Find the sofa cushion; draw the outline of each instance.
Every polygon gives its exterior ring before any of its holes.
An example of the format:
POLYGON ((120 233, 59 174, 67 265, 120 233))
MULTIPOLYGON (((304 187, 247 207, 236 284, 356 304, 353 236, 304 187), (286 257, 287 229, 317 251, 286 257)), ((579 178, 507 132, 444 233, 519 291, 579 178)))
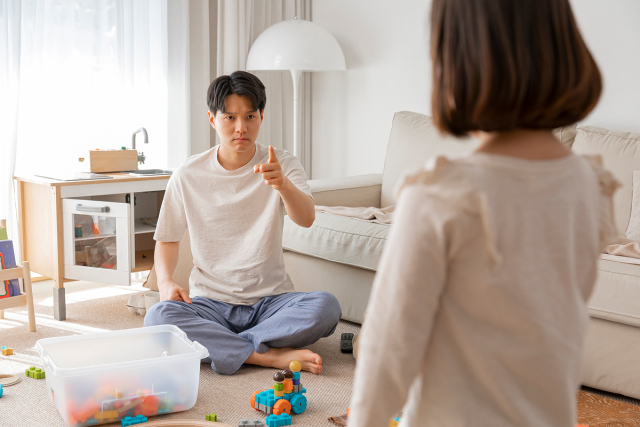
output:
POLYGON ((382 225, 361 220, 322 213, 316 213, 316 218, 312 227, 308 228, 299 227, 286 216, 283 234, 283 249, 365 269, 376 270, 385 243, 390 229, 390 225, 382 225))
POLYGON ((640 260, 633 258, 602 254, 598 263, 598 275, 596 285, 588 304, 589 312, 591 316, 620 323, 636 326, 640 326, 640 305, 636 302, 640 301, 640 260))
MULTIPOLYGON (((381 208, 395 204, 394 188, 403 171, 423 165, 430 157, 439 156, 445 156, 449 158, 461 157, 473 151, 480 143, 474 138, 462 139, 444 135, 436 128, 431 117, 418 113, 402 111, 395 113, 386 153, 381 193, 381 208)), ((553 134, 570 149, 576 136, 576 124, 553 130, 553 134)))
POLYGON ((614 196, 614 206, 616 226, 620 235, 624 236, 628 225, 631 211, 633 171, 640 168, 640 134, 616 132, 596 127, 578 127, 577 134, 572 150, 579 154, 596 154, 602 157, 604 167, 611 172, 622 185, 614 196))

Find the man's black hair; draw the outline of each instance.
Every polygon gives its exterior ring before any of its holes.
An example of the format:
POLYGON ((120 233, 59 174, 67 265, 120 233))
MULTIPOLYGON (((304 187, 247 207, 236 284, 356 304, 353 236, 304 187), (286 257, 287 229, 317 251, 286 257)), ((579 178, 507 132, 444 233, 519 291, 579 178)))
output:
POLYGON ((236 71, 228 75, 224 75, 217 78, 210 85, 207 92, 207 104, 214 117, 217 112, 225 110, 225 100, 227 96, 234 94, 241 96, 245 96, 250 100, 255 111, 263 112, 266 104, 266 96, 265 87, 261 81, 254 75, 245 71, 236 71))

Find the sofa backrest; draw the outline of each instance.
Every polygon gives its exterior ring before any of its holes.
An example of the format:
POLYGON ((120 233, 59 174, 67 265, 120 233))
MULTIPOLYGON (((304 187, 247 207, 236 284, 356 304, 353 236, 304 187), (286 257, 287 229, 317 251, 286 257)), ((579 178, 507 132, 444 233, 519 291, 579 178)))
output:
MULTIPOLYGON (((474 138, 461 139, 443 135, 436 128, 431 117, 426 115, 413 112, 402 111, 394 114, 393 122, 386 153, 381 192, 381 207, 385 207, 395 204, 394 190, 398 180, 404 171, 423 165, 430 157, 443 155, 449 158, 461 157, 473 151, 478 145, 478 141, 474 138)), ((554 129, 553 134, 570 149, 576 135, 576 124, 562 128, 554 129)))
POLYGON ((640 133, 626 133, 610 131, 600 127, 588 127, 579 127, 572 149, 578 154, 596 154, 602 157, 604 167, 611 172, 622 185, 614 195, 614 209, 616 225, 620 235, 625 236, 630 217, 633 193, 633 171, 640 168, 640 133))
POLYGON ((402 111, 394 114, 393 122, 386 153, 383 175, 381 194, 381 207, 386 207, 395 204, 394 189, 397 182, 404 171, 423 165, 429 158, 438 155, 444 155, 451 158, 463 156, 472 151, 478 144, 475 139, 461 139, 442 135, 436 128, 431 117, 413 112, 402 111))

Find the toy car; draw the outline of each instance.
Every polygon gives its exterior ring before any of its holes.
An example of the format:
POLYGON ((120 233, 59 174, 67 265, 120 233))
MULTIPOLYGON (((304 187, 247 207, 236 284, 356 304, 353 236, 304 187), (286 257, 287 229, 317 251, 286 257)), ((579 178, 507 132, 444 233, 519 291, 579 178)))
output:
POLYGON ((306 390, 300 382, 300 372, 301 366, 299 362, 295 361, 290 364, 291 369, 276 373, 274 376, 275 383, 273 388, 265 391, 256 391, 251 398, 251 407, 268 415, 278 415, 285 413, 289 415, 293 412, 295 414, 300 414, 304 412, 307 406, 306 390))

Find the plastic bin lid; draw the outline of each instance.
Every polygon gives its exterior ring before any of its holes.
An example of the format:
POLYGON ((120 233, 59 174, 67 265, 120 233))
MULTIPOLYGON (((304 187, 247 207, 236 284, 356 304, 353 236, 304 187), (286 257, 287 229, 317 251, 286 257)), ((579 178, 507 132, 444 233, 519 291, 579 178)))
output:
POLYGON ((199 343, 188 339, 185 332, 173 325, 160 325, 156 326, 108 332, 41 339, 36 342, 35 348, 41 357, 47 374, 66 376, 72 376, 123 369, 140 368, 182 361, 201 360, 209 355, 208 350, 199 343))

